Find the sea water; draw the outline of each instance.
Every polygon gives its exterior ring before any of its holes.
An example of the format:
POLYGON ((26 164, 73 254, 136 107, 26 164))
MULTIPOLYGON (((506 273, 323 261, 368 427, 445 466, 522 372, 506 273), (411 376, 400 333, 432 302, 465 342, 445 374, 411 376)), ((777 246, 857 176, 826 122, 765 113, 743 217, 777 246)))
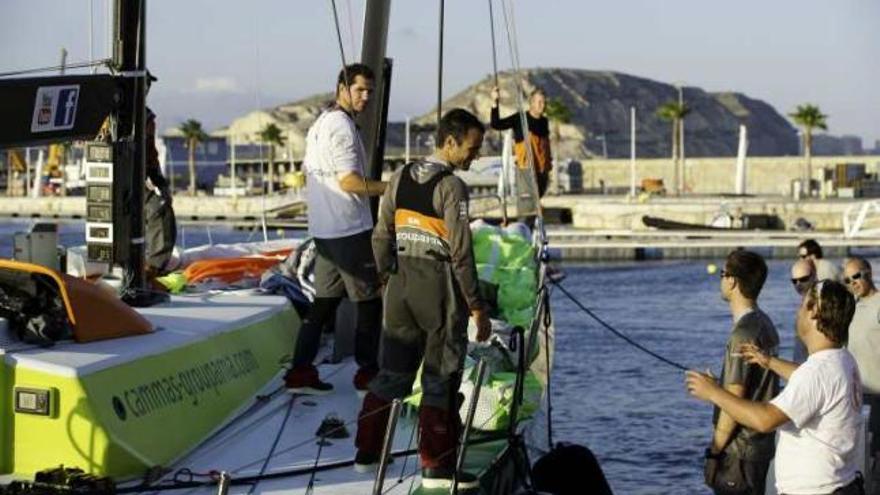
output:
MULTIPOLYGON (((712 407, 688 396, 684 388, 684 373, 635 349, 588 318, 558 290, 551 297, 557 338, 551 388, 553 440, 585 444, 595 453, 615 493, 620 494, 710 494, 702 482, 703 451, 710 443, 712 407)), ((687 367, 719 373, 725 343, 732 321, 728 306, 719 296, 719 275, 706 273, 708 260, 698 261, 654 261, 590 264, 562 263, 567 279, 562 283, 584 304, 611 325, 656 352, 687 367)), ((798 300, 789 279, 790 260, 769 260, 769 276, 758 303, 772 319, 780 336, 782 357, 790 357, 793 343, 793 326, 798 300)), ((209 242, 226 243, 262 239, 262 233, 215 225, 211 226, 184 226, 178 231, 179 244, 194 246, 209 242)), ((8 222, 0 225, 0 257, 12 256, 12 233, 28 229, 29 222, 8 222)), ((61 223, 60 243, 70 246, 84 243, 82 222, 61 223)), ((298 234, 269 230, 269 239, 298 234)), ((724 260, 710 260, 722 267, 724 260)))
MULTIPOLYGON (((555 441, 568 441, 587 445, 595 453, 615 494, 711 494, 702 481, 703 452, 711 441, 712 406, 689 397, 684 387, 684 373, 630 346, 586 316, 558 290, 552 296, 556 334, 556 352, 551 399, 555 441)), ((729 307, 720 297, 718 274, 707 273, 707 261, 655 261, 607 264, 563 265, 568 276, 563 285, 604 321, 662 356, 696 370, 709 369, 718 377, 726 341, 732 322, 729 307)), ((794 320, 799 301, 790 281, 790 261, 770 259, 768 278, 758 302, 775 324, 781 340, 781 356, 791 358, 794 320)), ((721 267, 723 260, 712 260, 721 267)))

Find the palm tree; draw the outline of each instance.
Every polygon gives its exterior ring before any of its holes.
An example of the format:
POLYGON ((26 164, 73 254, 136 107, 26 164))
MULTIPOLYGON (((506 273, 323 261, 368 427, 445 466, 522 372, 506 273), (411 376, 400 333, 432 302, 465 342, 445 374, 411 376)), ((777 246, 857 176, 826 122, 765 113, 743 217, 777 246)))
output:
POLYGON ((813 128, 824 130, 828 129, 826 120, 828 116, 820 111, 819 107, 811 104, 805 104, 803 105, 798 105, 796 111, 788 115, 803 128, 805 165, 803 178, 807 193, 810 194, 811 190, 810 184, 812 175, 811 166, 811 149, 813 128))
POLYGON ((258 133, 260 140, 269 145, 269 158, 268 193, 272 193, 274 189, 274 175, 275 147, 284 145, 286 139, 279 127, 273 123, 269 123, 258 133))
POLYGON ((680 164, 680 151, 679 147, 680 139, 680 123, 691 110, 686 104, 675 101, 669 101, 659 107, 656 113, 661 119, 670 121, 672 124, 672 158, 674 169, 674 187, 677 195, 681 193, 683 178, 683 163, 680 164))
POLYGON ((195 153, 197 145, 205 140, 209 137, 204 131, 200 122, 194 119, 189 119, 181 125, 179 129, 182 133, 184 137, 188 151, 189 181, 188 194, 195 197, 196 191, 195 153))
MULTIPOLYGON (((560 125, 569 123, 572 117, 572 112, 564 103, 560 98, 554 98, 547 101, 545 109, 545 114, 547 118, 551 123, 552 129, 552 149, 557 150, 560 140, 560 125)), ((554 178, 554 192, 559 194, 559 171, 558 167, 554 167, 553 180, 554 178)))

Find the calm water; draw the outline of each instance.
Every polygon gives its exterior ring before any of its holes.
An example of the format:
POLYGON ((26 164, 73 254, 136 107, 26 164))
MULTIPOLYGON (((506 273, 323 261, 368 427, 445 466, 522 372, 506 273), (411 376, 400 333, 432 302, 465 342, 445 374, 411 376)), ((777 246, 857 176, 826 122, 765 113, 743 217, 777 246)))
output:
MULTIPOLYGON (((633 348, 605 330, 580 312, 562 293, 554 293, 553 302, 557 340, 553 387, 554 439, 586 444, 595 452, 616 494, 709 494, 702 484, 702 453, 711 438, 711 407, 688 397, 683 386, 683 373, 633 348)), ((563 284, 609 323, 655 351, 686 366, 720 372, 720 363, 731 320, 726 304, 719 297, 717 275, 707 275, 706 261, 640 262, 610 264, 564 264, 568 277, 563 284)), ((791 354, 796 297, 788 279, 789 261, 769 261, 769 277, 760 298, 760 304, 778 326, 784 357, 791 354)), ((258 239, 261 235, 212 225, 210 235, 214 242, 233 242, 258 239)), ((12 233, 27 228, 27 222, 0 224, 0 257, 10 257, 12 250, 12 233)), ((209 232, 206 227, 185 227, 179 239, 190 246, 208 242, 209 232)), ((61 225, 61 242, 66 245, 84 243, 81 222, 61 225)), ((271 239, 283 234, 272 230, 271 239)))
MULTIPOLYGON (((561 292, 553 296, 557 340, 554 374, 553 409, 555 439, 586 444, 597 456, 616 494, 711 494, 702 484, 702 454, 711 437, 711 406, 688 397, 683 384, 683 373, 635 349, 584 316, 561 292)), ((604 320, 656 352, 686 366, 720 373, 720 364, 731 319, 727 305, 720 299, 718 275, 708 276, 705 261, 686 261, 564 266, 569 278, 563 284, 604 320)), ((798 302, 789 280, 789 261, 769 261, 769 277, 758 302, 776 324, 782 343, 782 355, 791 355, 794 316, 798 302)))

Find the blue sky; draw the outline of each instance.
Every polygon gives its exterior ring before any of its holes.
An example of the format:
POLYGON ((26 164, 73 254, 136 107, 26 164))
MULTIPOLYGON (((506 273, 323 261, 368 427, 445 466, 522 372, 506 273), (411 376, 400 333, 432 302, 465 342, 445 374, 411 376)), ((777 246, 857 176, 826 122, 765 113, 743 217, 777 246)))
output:
MULTIPOLYGON (((860 135, 870 147, 880 134, 880 0, 741 0, 732 3, 713 0, 514 0, 521 63, 525 67, 561 67, 617 71, 667 82, 680 81, 712 91, 734 90, 766 101, 785 114, 804 101, 817 104, 828 114, 831 133, 860 135)), ((201 119, 210 129, 245 111, 331 90, 340 62, 329 0, 148 0, 148 66, 161 78, 150 98, 164 128, 190 117, 201 119)), ((1 0, 0 72, 58 64, 60 47, 66 47, 72 62, 88 59, 89 0, 1 0)), ((395 61, 390 117, 394 120, 428 111, 436 100, 437 0, 393 0, 388 53, 395 61)), ((446 0, 445 96, 450 95, 492 72, 487 1, 476 0, 446 0)), ((359 44, 365 0, 337 0, 349 61, 353 43, 359 44)), ((106 55, 105 0, 93 0, 95 57, 106 55)), ((501 23, 500 0, 495 0, 500 68, 510 68, 509 52, 501 23)))

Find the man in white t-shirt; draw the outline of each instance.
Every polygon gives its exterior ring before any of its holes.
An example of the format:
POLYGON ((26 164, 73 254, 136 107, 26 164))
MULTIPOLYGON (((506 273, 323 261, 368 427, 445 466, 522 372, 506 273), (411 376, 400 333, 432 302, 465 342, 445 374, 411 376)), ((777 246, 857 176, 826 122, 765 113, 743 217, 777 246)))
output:
POLYGON ((755 402, 737 397, 720 387, 712 376, 695 371, 687 371, 686 384, 690 393, 701 400, 712 402, 740 423, 763 432, 779 431, 775 469, 777 492, 783 495, 811 495, 826 494, 863 495, 862 479, 857 472, 857 439, 861 426, 862 389, 857 365, 853 357, 843 346, 848 338, 848 330, 855 308, 855 300, 842 284, 832 281, 820 281, 808 290, 798 311, 797 330, 809 353, 808 359, 800 365, 765 354, 754 344, 743 344, 740 349, 744 359, 772 371, 789 382, 784 390, 768 403, 755 402))
POLYGON ((847 260, 844 267, 844 282, 857 300, 854 316, 849 328, 849 339, 846 347, 853 355, 858 365, 864 388, 866 402, 870 404, 869 428, 872 438, 870 448, 874 468, 872 471, 878 492, 880 492, 880 442, 880 295, 873 282, 871 265, 865 258, 854 257, 847 260))
POLYGON ((387 183, 367 178, 365 170, 366 154, 354 117, 366 108, 374 87, 372 70, 364 64, 353 64, 343 68, 338 75, 335 104, 320 115, 306 135, 306 151, 303 164, 307 176, 306 187, 309 234, 314 238, 317 254, 315 265, 315 299, 303 321, 297 337, 292 368, 285 377, 286 388, 293 393, 314 394, 330 393, 334 386, 320 380, 314 361, 318 353, 321 332, 333 318, 342 297, 347 297, 357 305, 357 318, 355 339, 355 356, 359 369, 354 379, 355 389, 365 391, 369 382, 378 373, 378 350, 382 313, 380 286, 371 244, 373 224, 368 197, 382 195, 387 183))

